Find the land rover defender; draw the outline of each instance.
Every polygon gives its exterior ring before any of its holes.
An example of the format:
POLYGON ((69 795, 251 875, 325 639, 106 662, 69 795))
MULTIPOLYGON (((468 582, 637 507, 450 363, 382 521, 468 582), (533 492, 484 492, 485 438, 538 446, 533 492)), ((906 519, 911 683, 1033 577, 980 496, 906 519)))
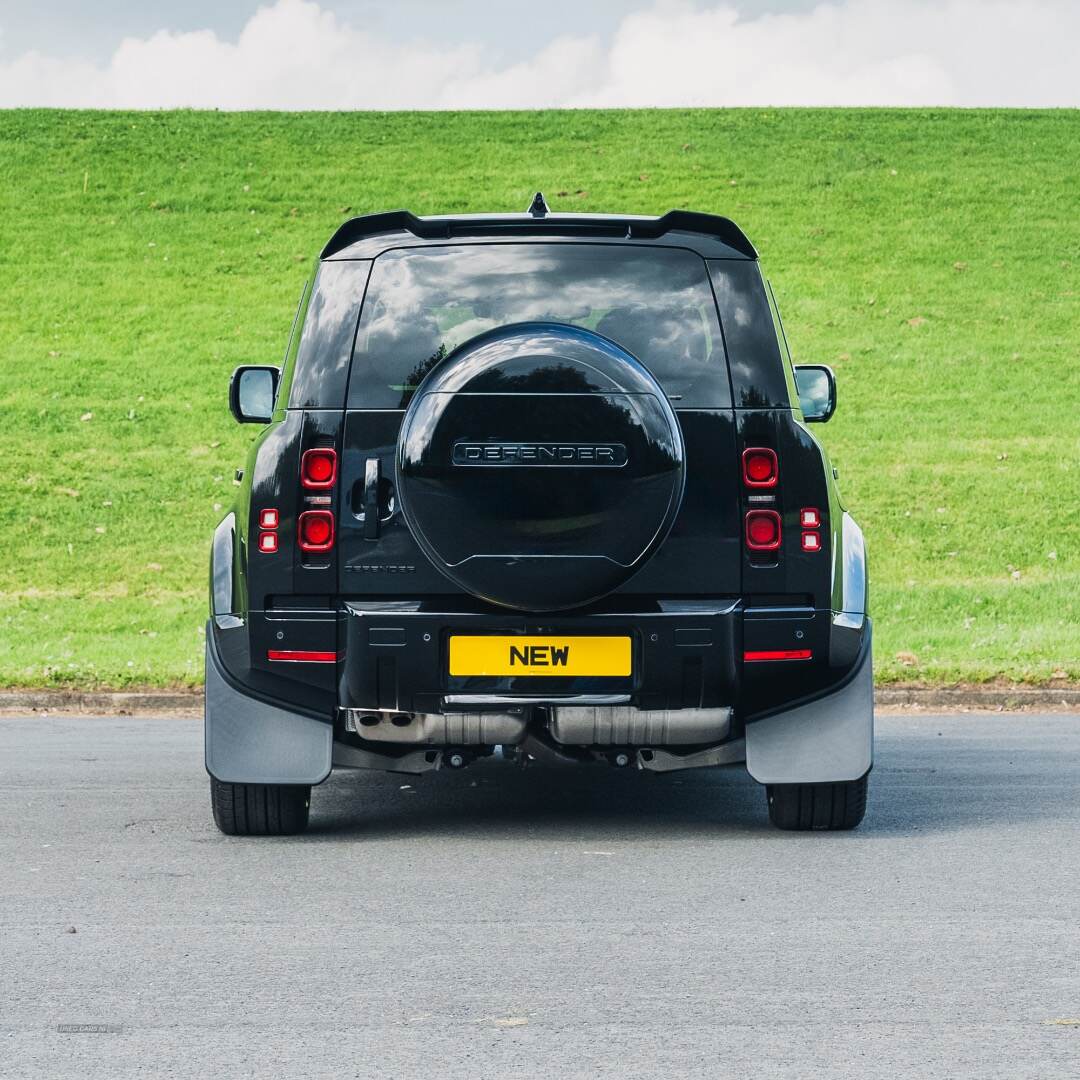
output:
POLYGON ((343 223, 323 250, 302 298, 282 367, 241 366, 230 381, 230 404, 237 421, 263 425, 249 452, 235 502, 213 534, 206 650, 205 750, 215 821, 226 834, 294 834, 307 826, 311 791, 337 767, 411 773, 462 768, 495 754, 512 761, 660 771, 738 765, 764 786, 771 821, 784 829, 851 829, 864 817, 873 739, 871 643, 864 536, 841 502, 829 457, 807 424, 829 420, 837 401, 833 373, 822 365, 793 366, 777 308, 750 241, 730 219, 678 210, 656 218, 551 213, 539 194, 526 214, 420 218, 401 210, 343 223))

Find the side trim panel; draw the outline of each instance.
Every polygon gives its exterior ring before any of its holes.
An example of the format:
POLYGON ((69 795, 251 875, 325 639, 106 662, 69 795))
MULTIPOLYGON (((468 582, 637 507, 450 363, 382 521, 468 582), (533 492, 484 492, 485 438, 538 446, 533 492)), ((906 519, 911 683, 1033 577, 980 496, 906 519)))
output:
POLYGON ((800 706, 747 724, 745 733, 747 771, 761 784, 838 782, 860 779, 870 768, 873 760, 873 695, 872 652, 869 635, 856 672, 838 691, 800 706))
POLYGON ((864 536, 860 527, 848 513, 843 512, 839 537, 834 536, 833 593, 834 608, 837 613, 834 624, 861 630, 867 608, 866 549, 864 536))
POLYGON ((215 529, 212 542, 210 566, 211 600, 211 611, 214 616, 233 614, 235 608, 234 601, 233 570, 235 543, 235 514, 231 511, 222 520, 215 529))
POLYGON ((333 728, 328 723, 252 699, 230 686, 220 668, 212 647, 208 641, 206 653, 205 704, 204 724, 206 769, 218 781, 236 783, 309 785, 321 783, 331 772, 333 728))

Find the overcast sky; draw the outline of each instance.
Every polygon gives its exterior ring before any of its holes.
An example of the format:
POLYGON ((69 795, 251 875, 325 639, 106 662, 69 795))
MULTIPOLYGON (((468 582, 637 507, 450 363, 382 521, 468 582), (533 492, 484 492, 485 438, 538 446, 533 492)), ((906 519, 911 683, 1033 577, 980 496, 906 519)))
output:
POLYGON ((506 0, 146 0, 0 0, 0 107, 35 105, 75 107, 338 109, 783 105, 1080 106, 1080 0, 729 0, 539 0, 533 4, 506 0))

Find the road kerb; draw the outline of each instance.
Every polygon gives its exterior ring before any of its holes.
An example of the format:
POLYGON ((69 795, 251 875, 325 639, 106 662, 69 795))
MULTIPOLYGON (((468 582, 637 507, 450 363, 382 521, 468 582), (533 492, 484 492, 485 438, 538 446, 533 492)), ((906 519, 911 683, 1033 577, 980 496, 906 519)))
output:
MULTIPOLYGON (((196 691, 87 691, 27 689, 0 691, 0 715, 46 714, 179 717, 202 715, 203 695, 196 691)), ((929 711, 1060 711, 1080 713, 1080 687, 936 687, 891 685, 878 688, 875 693, 875 706, 881 710, 929 711)))

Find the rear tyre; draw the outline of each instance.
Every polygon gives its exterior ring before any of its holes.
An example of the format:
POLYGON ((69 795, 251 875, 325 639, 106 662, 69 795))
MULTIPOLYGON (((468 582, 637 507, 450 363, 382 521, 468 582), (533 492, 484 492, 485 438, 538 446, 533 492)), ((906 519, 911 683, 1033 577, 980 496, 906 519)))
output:
POLYGON ((848 782, 804 784, 778 784, 765 786, 771 823, 780 829, 797 831, 818 830, 851 830, 859 825, 865 815, 869 773, 857 780, 848 782))
POLYGON ((219 829, 227 835, 254 836, 294 835, 305 831, 308 824, 311 786, 224 783, 211 776, 211 798, 214 821, 219 829))

